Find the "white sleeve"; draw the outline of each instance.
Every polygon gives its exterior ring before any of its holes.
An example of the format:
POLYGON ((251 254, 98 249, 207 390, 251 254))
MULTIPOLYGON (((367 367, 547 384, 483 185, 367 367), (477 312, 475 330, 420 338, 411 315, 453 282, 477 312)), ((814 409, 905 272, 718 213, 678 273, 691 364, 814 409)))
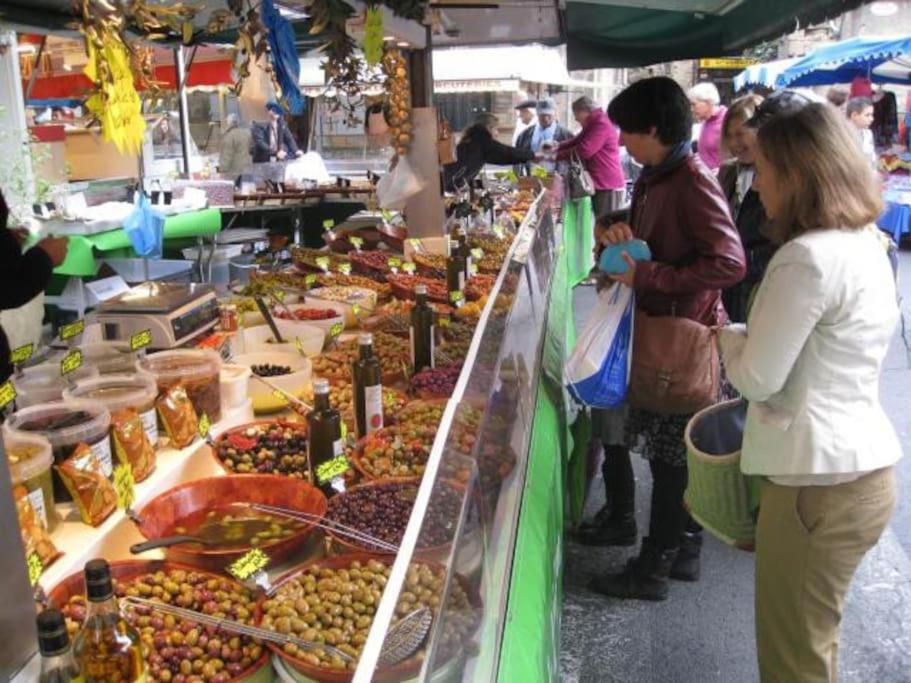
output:
POLYGON ((723 329, 719 331, 719 342, 728 380, 747 400, 764 401, 782 389, 810 334, 824 313, 826 305, 824 274, 812 261, 807 246, 792 243, 783 248, 772 262, 761 283, 748 320, 746 337, 734 330, 727 332, 723 329))

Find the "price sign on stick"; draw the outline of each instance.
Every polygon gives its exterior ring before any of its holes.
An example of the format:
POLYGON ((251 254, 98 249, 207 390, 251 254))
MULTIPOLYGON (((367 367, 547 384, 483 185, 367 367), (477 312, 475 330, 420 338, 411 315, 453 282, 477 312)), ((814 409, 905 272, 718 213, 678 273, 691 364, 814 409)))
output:
POLYGON ((0 385, 0 409, 4 408, 16 398, 16 392, 11 380, 8 380, 1 384, 0 385))
POLYGON ((130 343, 131 350, 137 351, 146 347, 151 343, 152 337, 150 328, 139 332, 131 336, 130 343))
POLYGON ((84 332, 85 324, 84 320, 80 319, 70 324, 62 326, 59 334, 61 341, 66 341, 75 337, 83 333, 84 332))
POLYGON ((424 251, 423 245, 421 239, 417 238, 411 238, 409 241, 415 251, 420 252, 424 251))
POLYGON ((323 485, 329 482, 333 479, 345 473, 349 468, 349 461, 345 455, 339 455, 323 463, 316 468, 316 480, 318 485, 323 485))
POLYGON ((117 504, 120 509, 126 509, 130 507, 135 499, 135 492, 134 488, 135 484, 132 468, 129 464, 120 464, 114 468, 113 476, 114 476, 113 484, 117 497, 117 504))
POLYGON ((412 262, 406 262, 402 264, 402 271, 408 274, 412 274, 415 272, 416 268, 415 264, 412 262))
POLYGON ((338 266, 339 272, 344 275, 350 275, 351 271, 351 263, 343 263, 338 266))
POLYGON ((37 552, 31 552, 27 558, 27 566, 29 582, 31 586, 35 586, 43 573, 44 567, 41 559, 37 552))
POLYGON ((227 571, 236 578, 241 581, 245 581, 258 572, 262 571, 269 564, 269 558, 261 549, 254 548, 228 566, 227 571))
POLYGON ((464 296, 462 291, 455 291, 450 293, 450 302, 457 307, 461 307, 464 303, 464 296))
POLYGON ((207 439, 211 426, 209 417, 206 413, 202 413, 198 421, 198 430, 199 436, 203 439, 207 439))
POLYGON ((361 237, 353 236, 348 237, 350 243, 354 246, 357 251, 359 251, 363 248, 364 241, 361 237))
POLYGON ((18 365, 28 361, 32 357, 34 350, 34 344, 28 343, 13 350, 11 354, 11 361, 13 365, 18 365))
POLYGON ((324 231, 329 230, 331 230, 335 225, 335 221, 332 219, 327 219, 322 222, 322 226, 324 230, 324 231))
POLYGON ((75 349, 66 354, 60 361, 61 375, 65 376, 81 367, 83 362, 83 358, 81 350, 75 349))
POLYGON ((312 288, 316 284, 317 280, 317 276, 314 274, 310 274, 305 277, 305 284, 308 290, 312 288))
POLYGON ((321 256, 316 258, 316 265, 322 270, 327 273, 329 272, 329 262, 330 264, 329 258, 325 256, 321 256))

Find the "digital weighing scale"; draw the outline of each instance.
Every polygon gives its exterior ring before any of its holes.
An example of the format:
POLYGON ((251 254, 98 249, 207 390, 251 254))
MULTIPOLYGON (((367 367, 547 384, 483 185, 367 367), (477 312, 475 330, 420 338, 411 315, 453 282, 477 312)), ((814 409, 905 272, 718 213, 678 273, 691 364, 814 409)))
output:
POLYGON ((167 349, 182 346, 196 337, 215 326, 220 316, 214 288, 208 285, 161 282, 147 282, 135 286, 128 291, 101 304, 96 310, 96 317, 101 326, 103 338, 107 340, 129 341, 133 335, 148 329, 151 333, 150 349, 167 349))

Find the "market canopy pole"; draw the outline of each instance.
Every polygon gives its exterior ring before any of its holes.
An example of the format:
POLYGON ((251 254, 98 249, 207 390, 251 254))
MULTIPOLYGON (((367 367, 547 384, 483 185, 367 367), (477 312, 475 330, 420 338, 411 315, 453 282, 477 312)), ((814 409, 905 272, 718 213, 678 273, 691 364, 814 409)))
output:
POLYGON ((179 121, 181 133, 181 143, 184 175, 188 178, 190 177, 190 134, 186 85, 186 67, 183 47, 175 47, 174 52, 178 99, 179 121))

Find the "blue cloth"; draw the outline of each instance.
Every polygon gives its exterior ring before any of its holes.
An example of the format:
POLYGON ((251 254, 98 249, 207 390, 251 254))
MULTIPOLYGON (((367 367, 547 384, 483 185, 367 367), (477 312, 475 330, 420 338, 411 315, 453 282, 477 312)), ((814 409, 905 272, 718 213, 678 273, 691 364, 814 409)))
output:
POLYGON ((535 125, 532 135, 532 151, 539 152, 543 143, 553 141, 557 128, 557 122, 554 120, 550 126, 542 129, 539 123, 535 125))
POLYGON ((293 27, 280 13, 271 0, 262 0, 260 8, 262 20, 268 31, 268 40, 270 48, 270 57, 275 76, 282 91, 282 97, 289 107, 291 115, 302 115, 306 108, 306 101, 299 88, 300 72, 300 63, 296 45, 296 38, 293 27))
POLYGON ((877 221, 878 227, 890 235, 897 245, 900 242, 903 235, 911 233, 911 206, 895 202, 886 202, 886 208, 877 221))
POLYGON ((873 38, 857 37, 819 47, 795 62, 776 77, 775 84, 776 88, 799 87, 844 83, 849 83, 857 76, 868 78, 875 83, 891 83, 908 84, 911 80, 906 60, 911 51, 911 37, 904 36, 896 38, 873 38))
POLYGON ((145 193, 139 192, 136 208, 125 220, 123 227, 137 255, 144 258, 161 259, 163 252, 163 230, 166 218, 161 214, 153 210, 151 203, 145 193))

